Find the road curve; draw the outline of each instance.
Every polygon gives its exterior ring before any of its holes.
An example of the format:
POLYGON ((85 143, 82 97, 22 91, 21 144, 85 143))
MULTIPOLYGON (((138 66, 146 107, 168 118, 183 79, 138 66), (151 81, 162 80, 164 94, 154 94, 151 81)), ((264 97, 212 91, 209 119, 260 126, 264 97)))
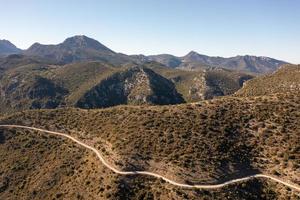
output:
POLYGON ((167 182, 173 185, 180 187, 188 188, 207 189, 215 189, 223 187, 228 185, 231 184, 255 178, 263 178, 270 179, 274 181, 296 190, 300 192, 300 186, 296 185, 297 184, 287 182, 275 177, 268 175, 261 174, 257 174, 235 179, 218 184, 209 185, 201 184, 203 185, 198 185, 179 183, 163 176, 155 173, 144 171, 121 171, 115 168, 105 161, 101 154, 100 154, 98 150, 93 147, 90 146, 67 134, 42 129, 33 127, 18 125, 0 125, 0 127, 7 128, 19 128, 33 130, 41 132, 48 133, 54 135, 63 136, 61 137, 67 138, 88 149, 94 152, 103 164, 108 168, 114 172, 118 174, 125 175, 147 175, 162 179, 167 182))

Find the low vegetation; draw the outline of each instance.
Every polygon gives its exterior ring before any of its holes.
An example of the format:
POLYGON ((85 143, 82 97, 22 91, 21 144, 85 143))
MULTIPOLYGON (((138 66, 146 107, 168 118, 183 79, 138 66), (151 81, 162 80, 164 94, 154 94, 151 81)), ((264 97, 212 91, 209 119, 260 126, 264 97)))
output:
POLYGON ((238 91, 235 95, 238 96, 253 96, 268 95, 276 93, 284 93, 288 91, 294 92, 295 93, 299 93, 300 91, 300 65, 286 65, 282 67, 277 71, 272 74, 259 77, 258 77, 247 82, 246 83, 242 89, 238 91))
POLYGON ((244 82, 254 77, 254 75, 238 72, 233 71, 220 68, 210 68, 206 70, 188 71, 177 69, 172 69, 161 66, 156 63, 147 63, 146 66, 150 68, 156 72, 173 81, 178 91, 182 95, 186 102, 197 102, 203 100, 210 99, 221 96, 225 96, 230 95, 237 91, 242 87, 244 82))
MULTIPOLYGON (((178 182, 193 184, 213 184, 257 173, 268 174, 300 186, 300 95, 298 91, 299 77, 299 66, 290 66, 270 75, 247 81, 245 86, 233 96, 222 97, 197 103, 162 106, 151 106, 147 105, 137 106, 122 105, 104 109, 89 109, 67 108, 30 110, 0 116, 0 124, 16 124, 43 128, 69 134, 98 149, 109 163, 120 170, 144 170, 158 173, 178 182), (276 87, 269 87, 277 81, 276 87)), ((202 190, 178 188, 166 183, 162 180, 144 176, 119 176, 104 167, 93 153, 68 140, 28 130, 0 128, 0 199, 15 199, 21 196, 25 199, 295 199, 299 198, 299 192, 274 182, 263 179, 256 179, 231 185, 217 190, 202 190)), ((73 76, 66 78, 63 84, 58 77, 58 71, 63 72, 64 68, 48 65, 43 67, 35 65, 27 65, 22 68, 14 68, 9 77, 26 89, 26 82, 36 87, 29 87, 26 94, 41 98, 41 94, 51 94, 55 99, 77 89, 66 83, 74 81, 73 76), (30 69, 35 73, 26 76, 21 70, 30 69), (25 82, 19 80, 31 80, 25 82)), ((168 77, 179 88, 177 76, 190 76, 190 72, 178 75, 179 71, 170 71, 147 66, 147 74, 160 69, 162 76, 155 74, 172 86, 170 81, 161 76, 168 77)), ((95 63, 86 73, 96 70, 103 72, 103 77, 94 77, 101 82, 115 76, 119 77, 124 71, 114 71, 112 76, 110 66, 99 67, 95 63)), ((206 74, 207 78, 219 77, 226 78, 223 72, 214 71, 206 74)), ((79 85, 89 81, 87 88, 94 88, 97 81, 92 81, 84 76, 79 85)), ((212 82, 224 91, 221 84, 212 82)), ((141 74, 141 68, 135 69, 141 74)), ((235 80, 244 82, 244 78, 235 80)), ((232 81, 233 86, 239 82, 232 81)), ((3 80, 10 81, 6 76, 3 80)))
MULTIPOLYGON (((292 93, 286 93, 269 96, 245 98, 229 97, 217 99, 196 104, 189 104, 177 106, 164 106, 160 107, 154 106, 121 106, 107 109, 97 110, 64 109, 32 111, 27 111, 2 119, 2 123, 21 124, 59 131, 68 133, 98 148, 110 163, 118 168, 125 170, 145 170, 157 172, 175 180, 188 183, 206 183, 211 184, 242 176, 259 172, 273 175, 292 182, 296 184, 300 184, 300 151, 299 141, 300 115, 300 96, 292 93)), ((294 191, 287 191, 283 188, 274 190, 275 195, 296 195, 294 191)))

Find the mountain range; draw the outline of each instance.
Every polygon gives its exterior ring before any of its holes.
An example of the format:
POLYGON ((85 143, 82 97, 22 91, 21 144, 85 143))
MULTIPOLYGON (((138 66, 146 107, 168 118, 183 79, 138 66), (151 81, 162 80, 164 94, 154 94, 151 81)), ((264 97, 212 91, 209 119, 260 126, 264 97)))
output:
POLYGON ((285 64, 286 62, 266 57, 242 56, 228 58, 204 56, 193 51, 182 57, 164 54, 148 56, 142 55, 128 55, 117 53, 95 40, 84 36, 74 36, 56 45, 33 44, 28 50, 20 50, 8 41, 1 41, 0 76, 0 199, 113 199, 117 200, 130 199, 138 200, 171 199, 177 200, 188 199, 260 199, 264 200, 283 199, 299 199, 300 183, 300 65, 285 64))
POLYGON ((254 73, 271 73, 287 62, 267 57, 247 56, 237 56, 228 58, 218 57, 212 57, 200 54, 194 51, 192 51, 183 57, 179 57, 167 54, 155 55, 148 56, 142 55, 128 55, 120 53, 117 53, 95 40, 82 35, 68 38, 62 43, 55 45, 45 45, 38 43, 33 44, 32 46, 25 50, 20 50, 7 40, 0 40, 0 55, 21 54, 43 58, 59 64, 65 64, 77 62, 92 61, 101 61, 120 66, 130 63, 141 64, 152 61, 157 62, 171 68, 177 68, 187 70, 195 70, 213 68, 211 67, 222 68, 254 73))
POLYGON ((178 104, 188 102, 196 102, 221 96, 232 95, 242 87, 244 82, 253 78, 258 74, 272 72, 285 62, 265 57, 239 56, 231 58, 211 57, 192 52, 182 57, 177 57, 170 55, 156 55, 152 56, 136 55, 128 55, 117 53, 95 40, 84 36, 74 36, 57 45, 45 45, 36 43, 26 50, 20 50, 8 41, 2 41, 0 48, 6 52, 0 60, 0 113, 6 113, 30 109, 53 108, 61 107, 102 108, 124 104, 137 105, 159 105, 178 104))
POLYGON ((125 104, 136 105, 160 105, 177 104, 187 102, 194 102, 206 99, 232 94, 242 87, 244 82, 254 77, 253 75, 224 69, 215 69, 192 71, 188 71, 170 68, 156 62, 152 62, 120 67, 104 62, 84 62, 61 65, 49 63, 44 60, 22 55, 11 55, 0 60, 0 113, 6 113, 30 109, 53 108, 61 107, 98 108, 102 108, 125 104))
POLYGON ((186 55, 182 57, 178 57, 171 55, 164 54, 160 55, 148 56, 147 59, 149 60, 158 62, 170 67, 177 68, 195 70, 203 68, 215 67, 219 68, 222 67, 228 69, 258 73, 269 73, 274 71, 283 64, 287 64, 286 62, 267 57, 263 57, 251 56, 248 55, 244 56, 237 56, 228 58, 218 57, 212 57, 200 54, 194 51, 191 51, 186 55))

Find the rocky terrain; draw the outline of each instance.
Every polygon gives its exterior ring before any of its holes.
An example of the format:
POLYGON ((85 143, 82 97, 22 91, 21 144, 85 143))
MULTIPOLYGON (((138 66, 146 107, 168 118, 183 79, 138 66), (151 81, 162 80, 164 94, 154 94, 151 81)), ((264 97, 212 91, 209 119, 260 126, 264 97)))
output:
POLYGON ((106 107, 123 104, 132 104, 137 105, 144 104, 155 104, 159 105, 184 103, 184 101, 180 94, 176 90, 174 84, 169 80, 157 74, 151 70, 146 68, 140 67, 133 67, 121 72, 118 72, 109 77, 105 79, 85 93, 82 98, 80 98, 76 104, 77 107, 86 108, 97 108, 106 107))
POLYGON ((211 99, 216 97, 221 96, 231 95, 242 87, 244 82, 255 77, 255 76, 247 73, 243 73, 225 69, 221 68, 214 68, 205 70, 189 71, 177 69, 172 69, 161 66, 154 63, 149 63, 145 65, 150 68, 156 72, 171 80, 175 85, 178 92, 182 94, 186 102, 196 102, 202 100, 211 99))
POLYGON ((22 55, 11 55, 0 60, 0 68, 1 72, 0 77, 0 111, 3 113, 28 109, 49 108, 65 107, 96 108, 125 104, 136 105, 155 105, 176 104, 186 102, 195 102, 220 96, 228 95, 232 94, 242 87, 244 81, 253 78, 253 75, 222 69, 215 69, 195 71, 188 71, 170 68, 155 62, 151 62, 143 64, 128 64, 121 67, 104 62, 82 62, 63 65, 59 65, 43 59, 35 57, 22 55))

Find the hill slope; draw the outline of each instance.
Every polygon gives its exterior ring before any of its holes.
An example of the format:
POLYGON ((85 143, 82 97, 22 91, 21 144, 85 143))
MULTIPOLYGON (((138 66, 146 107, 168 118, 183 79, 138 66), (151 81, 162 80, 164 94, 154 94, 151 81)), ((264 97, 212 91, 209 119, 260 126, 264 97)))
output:
MULTIPOLYGON (((266 93, 252 93, 235 97, 224 97, 199 103, 168 106, 120 106, 104 109, 83 110, 71 108, 25 111, 0 118, 0 124, 15 124, 31 126, 66 133, 96 148, 113 167, 122 170, 142 170, 154 172, 179 182, 193 184, 212 184, 256 173, 269 174, 300 186, 300 134, 300 94, 289 85, 298 81, 297 75, 299 66, 288 66, 271 75, 250 80, 241 91, 250 86, 251 82, 260 84, 266 93), (269 92, 268 87, 276 79, 277 87, 269 92)), ((119 176, 106 169, 91 153, 69 141, 55 136, 48 136, 31 131, 0 128, 0 157, 4 159, 0 164, 0 199, 13 199, 21 196, 32 199, 74 198, 85 199, 187 199, 298 199, 299 192, 274 182, 261 179, 238 183, 216 190, 199 190, 178 188, 154 178, 143 176, 119 176)), ((119 79, 122 84, 126 78, 133 79, 139 75, 154 76, 158 80, 163 78, 146 68, 135 67, 109 75, 99 81, 119 79)), ((46 69, 48 79, 54 81, 58 71, 68 73, 71 68, 80 66, 67 65, 66 69, 49 66, 50 71, 46 69)), ((95 70, 109 70, 110 66, 101 66, 94 64, 87 68, 86 75, 95 70)), ((44 91, 43 85, 38 80, 37 91, 44 91)), ((172 75, 171 71, 160 69, 166 75, 172 75)), ((66 82, 74 80, 71 75, 66 82)), ((83 76, 82 82, 87 79, 83 76)))
MULTIPOLYGON (((75 109, 68 109, 29 111, 17 114, 1 120, 1 124, 20 124, 65 132, 99 149, 112 166, 125 170, 143 170, 156 172, 179 182, 194 183, 214 183, 258 172, 273 175, 300 185, 299 150, 299 136, 298 131, 300 127, 299 96, 291 93, 257 98, 240 98, 226 97, 191 105, 137 107, 125 106, 100 110, 93 110, 87 111, 75 109)), ((287 190, 279 184, 270 183, 263 181, 262 184, 253 184, 247 182, 241 195, 249 198, 253 195, 263 195, 258 198, 266 198, 264 192, 266 187, 272 197, 267 198, 272 199, 276 197, 296 197, 297 191, 287 190)), ((150 182, 147 178, 142 177, 131 179, 122 179, 125 187, 136 187, 136 181, 146 185, 150 182)), ((231 196, 230 192, 225 189, 218 197, 231 196)), ((197 193, 192 194, 188 191, 182 191, 182 193, 197 199, 197 193)), ((142 189, 155 195, 159 195, 149 189, 142 189)), ((242 183, 236 185, 241 188, 242 183)))
POLYGON ((65 65, 57 65, 36 57, 21 55, 11 55, 0 60, 0 112, 5 112, 18 111, 26 109, 41 108, 53 108, 65 106, 88 108, 103 107, 124 104, 155 104, 159 105, 168 104, 175 104, 185 102, 194 102, 219 96, 230 95, 240 89, 244 81, 253 77, 253 76, 246 74, 223 69, 217 69, 194 71, 188 71, 169 68, 156 62, 152 62, 141 65, 127 64, 129 66, 117 67, 106 62, 87 62, 73 63, 65 65), (42 80, 43 85, 38 89, 38 80, 42 80), (35 91, 38 95, 29 95, 30 91, 35 91), (134 69, 130 69, 134 66, 139 66, 134 69))
POLYGON ((163 66, 156 63, 148 63, 144 65, 172 81, 175 85, 178 92, 182 95, 186 102, 195 102, 203 100, 215 98, 216 97, 230 95, 240 89, 245 81, 250 79, 254 77, 253 75, 220 68, 214 68, 206 70, 188 71, 179 69, 175 69, 167 68, 163 66))
POLYGON ((272 199, 277 195, 273 191, 277 187, 259 180, 255 180, 247 182, 242 185, 232 185, 225 188, 214 190, 189 190, 173 187, 159 180, 153 178, 136 176, 124 177, 113 174, 96 160, 95 156, 88 151, 67 140, 58 137, 45 135, 37 132, 20 130, 12 130, 0 129, 0 154, 3 159, 0 165, 1 176, 0 177, 0 199, 18 199, 21 195, 23 199, 97 199, 113 199, 117 200, 126 199, 197 199, 221 199, 228 198, 233 199, 242 198, 249 198, 272 199))
POLYGON ((137 67, 133 67, 120 72, 116 73, 109 77, 108 77, 86 93, 75 105, 82 108, 95 108, 106 107, 123 104, 162 104, 160 105, 168 104, 172 104, 183 103, 184 101, 180 94, 176 91, 175 87, 172 82, 157 74, 151 70, 146 68, 137 67))
POLYGON ((246 82, 246 83, 243 87, 243 88, 236 92, 235 96, 253 96, 268 95, 276 93, 283 93, 287 91, 290 91, 295 93, 299 93, 300 91, 300 65, 287 65, 282 67, 277 71, 272 74, 259 77, 256 78, 246 82))
POLYGON ((116 68, 109 64, 101 62, 90 62, 78 63, 61 66, 40 63, 35 60, 17 60, 9 60, 15 64, 1 70, 3 70, 0 76, 0 112, 5 113, 27 109, 46 108, 54 108, 64 106, 92 108, 105 107, 122 104, 173 104, 185 102, 177 91, 173 83, 167 79, 149 69, 142 67, 116 68))
POLYGON ((0 40, 0 56, 8 55, 12 54, 21 53, 21 50, 19 49, 13 44, 10 41, 6 40, 0 40))

